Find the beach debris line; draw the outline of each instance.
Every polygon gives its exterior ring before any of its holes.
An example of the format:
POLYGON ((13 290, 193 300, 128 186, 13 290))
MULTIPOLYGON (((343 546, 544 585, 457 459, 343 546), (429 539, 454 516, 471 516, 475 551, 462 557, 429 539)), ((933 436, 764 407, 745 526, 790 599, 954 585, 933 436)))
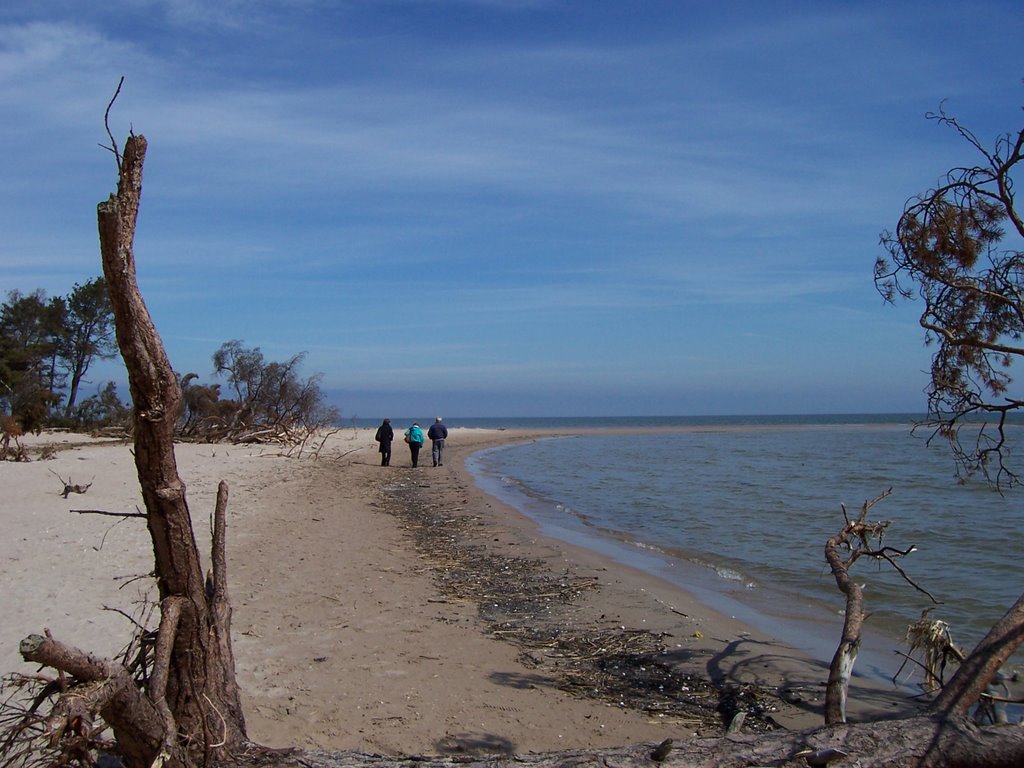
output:
POLYGON ((668 661, 664 635, 649 630, 624 627, 608 619, 586 618, 568 610, 586 594, 601 589, 598 579, 552 569, 545 561, 493 552, 489 536, 476 535, 484 531, 482 519, 463 510, 456 515, 414 483, 382 481, 382 510, 398 518, 446 600, 475 602, 485 632, 521 648, 520 662, 545 674, 557 688, 578 697, 594 699, 704 731, 720 732, 743 711, 747 731, 767 731, 776 728, 770 716, 770 697, 754 685, 713 686, 707 679, 677 672, 668 661))

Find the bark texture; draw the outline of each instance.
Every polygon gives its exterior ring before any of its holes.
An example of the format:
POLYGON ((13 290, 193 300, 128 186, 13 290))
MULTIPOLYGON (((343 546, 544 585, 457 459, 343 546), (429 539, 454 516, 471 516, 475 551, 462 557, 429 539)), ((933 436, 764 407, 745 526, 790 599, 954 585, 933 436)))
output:
POLYGON ((217 525, 220 533, 215 542, 213 583, 217 586, 208 596, 183 484, 177 470, 173 444, 173 431, 181 400, 180 386, 137 285, 133 244, 141 194, 143 165, 147 145, 144 136, 131 135, 125 144, 117 193, 98 205, 98 222, 103 268, 114 312, 117 341, 127 369, 135 419, 135 460, 154 552, 162 616, 154 674, 148 693, 162 713, 162 722, 174 731, 163 733, 165 745, 173 754, 180 745, 194 762, 226 756, 245 740, 245 724, 236 680, 230 638, 230 608, 226 584, 223 525, 227 493, 223 485, 218 496, 217 525))
POLYGON ((126 765, 151 765, 156 755, 164 752, 163 725, 155 705, 136 685, 128 670, 121 666, 66 645, 49 637, 32 635, 21 641, 20 652, 25 660, 60 670, 78 682, 73 695, 62 697, 47 716, 46 730, 50 739, 56 741, 70 734, 83 735, 91 726, 94 714, 100 714, 114 731, 126 765))
POLYGON ((849 684, 860 647, 864 615, 863 588, 849 577, 848 563, 840 553, 841 547, 848 543, 849 525, 843 531, 829 539, 825 548, 825 556, 838 587, 845 596, 846 602, 841 640, 831 662, 826 690, 824 711, 826 724, 845 723, 849 684))

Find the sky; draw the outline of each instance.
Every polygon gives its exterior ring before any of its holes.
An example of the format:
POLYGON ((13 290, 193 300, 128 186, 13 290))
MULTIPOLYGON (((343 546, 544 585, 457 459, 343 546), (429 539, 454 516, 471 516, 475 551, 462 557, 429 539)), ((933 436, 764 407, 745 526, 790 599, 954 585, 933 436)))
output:
MULTIPOLYGON (((882 230, 893 229, 908 198, 933 186, 947 169, 979 160, 962 138, 925 117, 943 105, 988 144, 1021 126, 1024 20, 1018 1, 704 2, 649 0, 220 0, 11 0, 0 8, 0 290, 63 295, 101 273, 95 206, 116 189, 116 170, 103 115, 123 75, 108 124, 120 147, 131 130, 149 140, 135 248, 139 285, 176 371, 213 382, 211 355, 234 338, 279 362, 305 352, 301 376, 315 376, 344 419, 395 416, 615 416, 923 412, 930 352, 917 321, 920 303, 884 304, 871 279, 882 230)), ((83 396, 125 373, 114 361, 93 367, 83 396)))

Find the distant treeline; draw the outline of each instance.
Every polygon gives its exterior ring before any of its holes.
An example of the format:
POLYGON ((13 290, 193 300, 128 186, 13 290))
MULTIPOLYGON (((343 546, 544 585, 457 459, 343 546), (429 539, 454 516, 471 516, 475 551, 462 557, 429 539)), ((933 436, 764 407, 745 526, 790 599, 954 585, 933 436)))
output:
MULTIPOLYGON (((132 430, 132 410, 119 396, 115 382, 107 382, 92 396, 79 400, 80 389, 93 362, 117 356, 113 311, 103 277, 97 277, 74 287, 67 296, 47 297, 41 288, 28 294, 11 290, 0 309, 0 423, 3 433, 16 435, 56 427, 83 430, 114 428, 132 430)), ((229 395, 223 394, 221 383, 199 384, 199 375, 191 372, 180 377, 183 397, 176 424, 180 438, 231 440, 276 439, 297 431, 308 431, 336 423, 339 413, 325 402, 318 375, 302 380, 297 372, 306 354, 298 354, 284 362, 267 361, 258 348, 246 348, 240 340, 226 341, 212 356, 214 377, 223 378, 229 395)))

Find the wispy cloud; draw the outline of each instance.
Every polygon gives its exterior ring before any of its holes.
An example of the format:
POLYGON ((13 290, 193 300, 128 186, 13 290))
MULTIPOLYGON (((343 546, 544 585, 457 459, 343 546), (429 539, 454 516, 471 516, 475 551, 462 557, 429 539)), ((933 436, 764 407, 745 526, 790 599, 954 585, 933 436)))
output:
POLYGON ((1024 21, 998 0, 983 14, 972 3, 863 5, 824 3, 772 4, 592 3, 582 12, 554 0, 395 0, 387 2, 124 0, 100 4, 42 0, 0 8, 0 147, 1 287, 59 293, 98 271, 94 205, 115 187, 102 114, 121 75, 127 78, 110 118, 118 142, 132 129, 151 140, 137 245, 142 286, 176 362, 204 370, 218 339, 236 338, 278 352, 310 350, 308 365, 334 381, 381 387, 407 371, 486 391, 510 380, 546 390, 645 385, 659 395, 756 370, 788 370, 799 382, 853 380, 880 356, 911 379, 915 397, 927 358, 915 333, 879 352, 871 343, 882 333, 905 334, 906 311, 885 312, 870 283, 879 230, 892 224, 905 200, 963 157, 961 143, 922 121, 922 114, 949 95, 985 137, 1010 128, 1019 117, 1017 84, 1014 54, 1024 21), (860 337, 850 330, 850 317, 877 318, 860 337))

